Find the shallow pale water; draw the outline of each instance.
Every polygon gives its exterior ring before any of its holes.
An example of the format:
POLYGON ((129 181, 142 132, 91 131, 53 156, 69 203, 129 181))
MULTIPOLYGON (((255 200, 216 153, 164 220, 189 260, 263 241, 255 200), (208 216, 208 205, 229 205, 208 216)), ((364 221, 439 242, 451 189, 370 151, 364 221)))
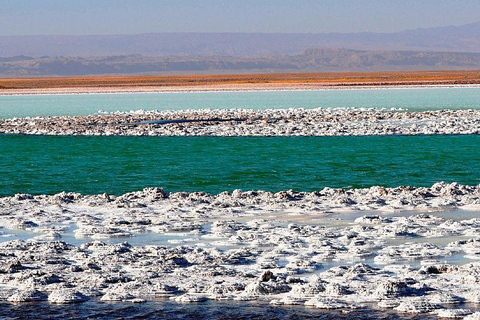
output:
MULTIPOLYGON (((152 245, 157 246, 174 247, 182 245, 187 245, 203 247, 214 247, 222 251, 252 246, 249 242, 238 244, 228 243, 229 236, 219 237, 209 233, 212 223, 208 222, 202 226, 204 232, 209 234, 194 232, 153 232, 137 233, 127 237, 120 237, 96 238, 88 237, 76 238, 74 232, 78 227, 74 224, 61 236, 60 240, 73 245, 77 246, 97 240, 109 244, 116 244, 127 242, 133 246, 145 246, 152 245)), ((301 225, 323 226, 332 229, 343 228, 349 228, 359 224, 353 222, 354 218, 369 215, 363 212, 337 214, 297 223, 301 225)), ((435 237, 413 236, 383 239, 384 246, 394 246, 406 243, 432 243, 440 246, 444 246, 455 241, 472 239, 472 236, 458 235, 448 235, 450 236, 435 237)), ((328 260, 322 261, 322 268, 318 269, 316 273, 325 271, 332 267, 344 265, 354 265, 361 262, 376 267, 384 267, 384 263, 377 263, 374 259, 374 255, 365 259, 351 260, 328 260)), ((18 229, 14 230, 3 228, 0 232, 0 242, 19 239, 26 241, 31 240, 43 234, 18 229)), ((463 218, 476 218, 480 215, 478 211, 461 212, 463 210, 455 210, 451 211, 432 213, 437 217, 452 216, 452 220, 459 221, 463 218)), ((466 257, 462 250, 449 256, 438 258, 441 262, 459 265, 470 263, 477 260, 466 257)), ((292 221, 277 215, 270 217, 276 227, 285 229, 292 221)), ((420 267, 422 260, 399 259, 389 264, 407 264, 413 267, 420 267)), ((409 212, 380 214, 384 217, 406 217, 415 213, 409 212)), ((283 266, 288 263, 285 259, 283 266)))
POLYGON ((299 91, 260 91, 238 92, 199 92, 191 93, 103 94, 49 95, 0 96, 0 118, 64 115, 86 115, 95 114, 100 110, 111 112, 143 109, 148 110, 166 110, 243 108, 256 109, 287 108, 341 108, 345 107, 366 108, 400 108, 415 111, 447 109, 479 109, 480 88, 456 88, 399 88, 299 91))
POLYGON ((88 137, 18 136, 2 135, 0 139, 0 195, 6 196, 17 193, 52 194, 64 191, 70 191, 88 194, 108 193, 117 195, 149 187, 162 187, 169 191, 202 191, 213 193, 236 189, 277 191, 292 189, 299 191, 313 191, 328 187, 357 188, 378 185, 393 187, 402 185, 429 186, 436 182, 442 181, 473 185, 480 184, 480 154, 478 150, 480 136, 423 136, 355 137, 170 137, 88 137))

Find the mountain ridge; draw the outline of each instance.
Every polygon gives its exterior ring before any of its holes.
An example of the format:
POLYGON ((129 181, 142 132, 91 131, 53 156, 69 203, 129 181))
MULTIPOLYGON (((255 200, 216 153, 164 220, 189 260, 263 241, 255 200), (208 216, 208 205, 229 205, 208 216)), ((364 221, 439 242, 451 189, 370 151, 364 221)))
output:
POLYGON ((148 33, 125 35, 80 35, 70 36, 66 35, 38 36, 0 36, 0 57, 7 57, 23 55, 37 58, 43 56, 70 56, 83 57, 137 54, 149 56, 266 56, 286 54, 290 55, 299 54, 309 48, 316 47, 343 48, 361 50, 431 51, 454 52, 480 52, 480 21, 459 26, 452 26, 411 29, 398 32, 388 33, 361 32, 355 33, 193 33, 148 33))
POLYGON ((480 69, 480 53, 467 53, 412 51, 396 51, 380 50, 370 51, 335 48, 312 48, 295 55, 281 55, 258 57, 211 56, 175 56, 161 57, 143 56, 138 54, 94 57, 48 57, 36 58, 25 56, 17 56, 6 58, 0 58, 0 76, 71 76, 94 75, 127 75, 210 74, 232 73, 234 74, 256 72, 265 73, 360 71, 429 70, 471 70, 480 69))

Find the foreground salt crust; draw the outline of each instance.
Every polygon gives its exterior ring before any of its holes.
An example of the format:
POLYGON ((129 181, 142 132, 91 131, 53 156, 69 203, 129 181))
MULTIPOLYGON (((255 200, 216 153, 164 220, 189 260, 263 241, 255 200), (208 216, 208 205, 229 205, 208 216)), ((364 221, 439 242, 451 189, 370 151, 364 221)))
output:
POLYGON ((472 208, 480 205, 480 186, 438 183, 429 188, 397 187, 344 190, 326 188, 318 192, 309 193, 288 191, 273 193, 262 191, 243 192, 239 190, 213 195, 205 193, 169 193, 154 187, 116 197, 107 194, 86 196, 75 193, 33 196, 24 194, 0 198, 0 224, 6 241, 0 243, 0 299, 16 303, 47 300, 51 303, 75 303, 89 300, 141 302, 166 296, 180 303, 200 303, 207 300, 262 300, 273 305, 299 305, 327 309, 388 308, 407 313, 431 313, 438 316, 456 318, 473 314, 474 310, 456 307, 462 303, 479 303, 480 259, 480 218, 445 219, 436 214, 447 209, 472 208), (162 245, 131 245, 136 238, 146 234, 151 238, 177 235, 162 245), (353 221, 332 220, 328 218, 332 212, 366 212, 353 221), (8 229, 32 232, 30 240, 8 240, 8 229), (73 228, 80 245, 69 244, 61 240, 73 228), (450 257, 457 257, 462 263, 445 262, 450 257), (107 243, 118 236, 125 242, 107 243), (406 210, 415 210, 408 214, 400 214, 406 210))
POLYGON ((140 110, 128 112, 118 112, 110 114, 79 117, 64 116, 60 117, 13 118, 0 120, 0 133, 42 135, 90 135, 109 136, 113 135, 132 136, 323 136, 376 135, 419 135, 442 134, 480 134, 480 110, 447 110, 416 112, 408 112, 396 110, 343 108, 327 109, 295 109, 254 110, 250 109, 166 111, 161 112, 140 110), (162 123, 151 123, 157 121, 162 123))

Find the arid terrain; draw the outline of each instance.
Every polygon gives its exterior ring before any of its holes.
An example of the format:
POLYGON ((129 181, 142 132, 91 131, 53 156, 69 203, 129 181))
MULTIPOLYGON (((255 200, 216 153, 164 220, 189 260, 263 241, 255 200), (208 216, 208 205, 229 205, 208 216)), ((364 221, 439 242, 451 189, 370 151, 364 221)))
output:
POLYGON ((0 57, 0 78, 37 77, 74 77, 103 76, 141 76, 199 75, 256 74, 313 73, 350 72, 414 71, 469 70, 480 70, 480 53, 449 52, 407 51, 365 51, 345 49, 325 48, 312 48, 293 55, 243 56, 238 57, 213 55, 205 56, 144 56, 136 54, 130 55, 98 56, 83 57, 73 56, 50 56, 34 57, 22 55, 11 57, 0 57))
POLYGON ((291 90, 354 87, 365 86, 420 86, 443 85, 480 85, 480 70, 473 71, 385 72, 363 72, 268 74, 224 75, 155 76, 77 77, 20 78, 0 79, 0 94, 58 93, 116 92, 154 92, 187 91, 255 90, 291 90))

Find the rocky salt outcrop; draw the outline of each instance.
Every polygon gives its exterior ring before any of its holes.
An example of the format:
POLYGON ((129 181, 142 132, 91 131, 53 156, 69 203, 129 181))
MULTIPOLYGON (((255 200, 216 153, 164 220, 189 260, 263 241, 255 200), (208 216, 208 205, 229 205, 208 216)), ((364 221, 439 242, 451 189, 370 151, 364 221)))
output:
POLYGON ((418 314, 423 314, 433 312, 438 310, 442 308, 441 306, 433 303, 431 303, 425 300, 407 300, 402 302, 396 307, 393 309, 400 312, 418 314))
POLYGON ((479 134, 480 110, 448 110, 413 112, 379 109, 336 108, 332 109, 281 109, 259 110, 247 109, 166 111, 118 112, 110 114, 79 117, 64 116, 4 119, 0 120, 0 133, 42 135, 85 135, 108 136, 114 135, 129 136, 334 136, 357 135, 418 135, 441 134, 479 134))
POLYGON ((46 301, 48 298, 47 294, 46 294, 34 289, 29 289, 21 291, 19 290, 7 298, 7 301, 15 303, 28 302, 42 301, 46 301))
POLYGON ((74 289, 64 288, 66 289, 57 289, 51 292, 48 296, 48 301, 52 303, 58 304, 62 304, 79 303, 88 300, 88 297, 87 297, 78 291, 74 289))
POLYGON ((480 197, 479 186, 439 183, 427 188, 401 187, 396 188, 338 189, 326 188, 316 192, 297 192, 235 191, 214 195, 201 192, 189 193, 169 193, 156 187, 119 196, 64 193, 56 195, 20 195, 0 198, 0 223, 6 235, 20 226, 23 234, 32 234, 29 240, 8 239, 0 243, 0 300, 15 303, 42 301, 61 304, 82 302, 87 300, 141 302, 167 297, 179 303, 200 303, 210 300, 261 301, 275 305, 303 305, 316 308, 349 310, 372 305, 405 313, 434 315, 453 318, 463 316, 475 317, 474 309, 463 308, 464 304, 480 302, 480 292, 477 287, 480 277, 480 264, 477 260, 479 219, 458 208, 474 208, 480 197), (349 213, 367 211, 363 216, 343 220, 349 213), (409 199, 409 204, 392 209, 403 198, 409 199), (453 210, 447 218, 441 214, 445 209, 453 210), (339 196, 351 200, 338 202, 339 196), (329 217, 336 211, 335 220, 329 217), (65 239, 77 242, 70 245, 65 239), (49 237, 54 232, 59 236, 49 237))

